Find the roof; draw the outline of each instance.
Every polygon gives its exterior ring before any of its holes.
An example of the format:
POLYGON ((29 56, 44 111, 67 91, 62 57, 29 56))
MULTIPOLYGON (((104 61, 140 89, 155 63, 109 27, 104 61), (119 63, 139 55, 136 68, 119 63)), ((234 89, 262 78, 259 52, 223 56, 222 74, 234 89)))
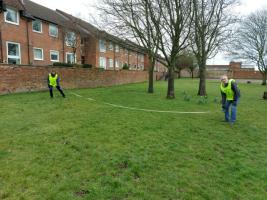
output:
POLYGON ((7 5, 8 6, 10 6, 18 9, 19 10, 25 10, 25 8, 21 1, 22 0, 3 0, 3 3, 7 5))
POLYGON ((35 3, 29 0, 24 0, 24 5, 26 9, 27 12, 36 18, 44 20, 58 25, 66 26, 66 19, 65 19, 53 10, 52 10, 41 5, 35 3))
POLYGON ((139 52, 144 53, 145 49, 139 45, 129 40, 125 40, 110 34, 105 31, 101 30, 97 28, 91 24, 83 20, 73 16, 60 10, 53 10, 33 2, 29 0, 4 0, 4 3, 11 6, 23 11, 25 17, 32 19, 36 18, 39 19, 65 27, 68 29, 78 31, 82 35, 86 37, 88 34, 92 36, 105 38, 105 39, 121 45, 122 47, 139 52))
POLYGON ((63 11, 57 9, 56 11, 61 14, 68 18, 69 18, 69 20, 77 23, 83 28, 87 30, 90 34, 96 37, 100 36, 101 37, 105 38, 105 39, 121 45, 123 47, 128 48, 134 50, 138 52, 144 52, 144 48, 129 40, 124 40, 108 33, 105 31, 101 30, 97 28, 91 24, 83 20, 73 16, 63 11))

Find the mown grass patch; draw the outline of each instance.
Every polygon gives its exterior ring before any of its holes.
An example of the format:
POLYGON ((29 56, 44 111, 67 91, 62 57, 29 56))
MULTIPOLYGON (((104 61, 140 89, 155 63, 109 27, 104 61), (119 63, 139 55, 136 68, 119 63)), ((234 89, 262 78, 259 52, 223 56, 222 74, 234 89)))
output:
POLYGON ((200 199, 267 199, 267 144, 266 101, 261 100, 262 94, 266 87, 255 84, 239 84, 242 96, 238 109, 238 120, 234 127, 222 122, 223 118, 219 103, 220 95, 218 81, 208 81, 207 86, 208 96, 203 103, 199 103, 200 97, 196 96, 198 84, 198 80, 182 79, 175 82, 176 100, 166 100, 166 82, 156 82, 155 87, 155 94, 146 94, 147 83, 92 89, 66 90, 67 98, 63 100, 58 93, 54 99, 50 99, 48 92, 28 93, 0 96, 1 105, 0 110, 0 125, 1 129, 0 138, 0 199, 16 200, 21 199, 52 199, 68 200, 79 199, 200 199), (185 114, 159 113, 131 110, 109 106, 104 102, 125 106, 146 109, 174 111, 206 111, 208 114, 185 114), (185 94, 190 96, 190 100, 185 100, 185 94), (80 94, 82 98, 77 97, 71 93, 80 94), (85 98, 92 98, 97 101, 90 101, 85 98))

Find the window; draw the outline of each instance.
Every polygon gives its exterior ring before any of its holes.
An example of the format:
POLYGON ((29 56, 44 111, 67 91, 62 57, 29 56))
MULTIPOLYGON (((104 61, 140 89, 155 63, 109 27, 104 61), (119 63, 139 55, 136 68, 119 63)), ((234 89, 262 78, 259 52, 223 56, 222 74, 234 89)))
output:
POLYGON ((9 64, 20 64, 21 62, 20 48, 20 44, 18 43, 8 42, 6 43, 7 45, 7 59, 9 64))
POLYGON ((34 60, 43 60, 43 49, 41 48, 33 48, 34 60))
POLYGON ((120 50, 119 45, 115 45, 115 52, 119 52, 120 50))
POLYGON ((111 42, 109 42, 109 50, 112 51, 113 51, 113 43, 111 42))
POLYGON ((108 59, 109 63, 109 67, 112 68, 113 68, 113 59, 108 59))
POLYGON ((65 38, 65 42, 67 46, 74 47, 76 46, 76 36, 74 32, 67 32, 65 38))
POLYGON ((139 56, 140 61, 143 62, 144 62, 144 56, 145 55, 141 54, 139 56))
POLYGON ((115 62, 115 67, 118 68, 119 68, 119 60, 116 59, 115 62))
POLYGON ((39 20, 35 20, 33 21, 32 22, 32 28, 34 32, 42 33, 42 22, 39 20))
POLYGON ((75 60, 75 54, 73 53, 66 53, 66 62, 69 63, 75 63, 76 58, 75 60))
POLYGON ((264 62, 266 66, 267 64, 267 52, 266 55, 264 57, 264 62))
POLYGON ((103 68, 106 69, 106 58, 104 57, 100 57, 99 60, 99 68, 103 68))
POLYGON ((124 53, 125 51, 125 56, 128 56, 128 50, 126 48, 125 50, 124 53))
POLYGON ((58 29, 57 25, 51 24, 49 24, 49 35, 53 37, 58 37, 58 29))
POLYGON ((104 40, 99 40, 99 48, 100 52, 106 52, 106 45, 104 40))
POLYGON ((59 60, 59 52, 57 51, 51 50, 50 53, 50 60, 56 62, 60 61, 59 60))
POLYGON ((5 13, 5 21, 12 24, 19 25, 19 15, 18 11, 15 10, 11 8, 6 8, 7 11, 5 13))

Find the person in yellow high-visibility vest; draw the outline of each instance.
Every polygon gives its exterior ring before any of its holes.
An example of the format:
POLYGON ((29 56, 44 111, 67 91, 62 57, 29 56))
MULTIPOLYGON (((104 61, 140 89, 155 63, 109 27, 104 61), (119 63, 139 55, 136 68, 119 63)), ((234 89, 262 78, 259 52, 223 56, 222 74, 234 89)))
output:
POLYGON ((227 75, 223 75, 222 77, 221 75, 221 83, 220 87, 222 99, 222 108, 225 114, 225 120, 226 122, 230 122, 232 125, 236 120, 236 118, 237 106, 240 95, 240 92, 237 86, 237 84, 235 80, 233 79, 228 79, 227 75), (230 107, 231 109, 231 116, 229 113, 230 107))
POLYGON ((60 80, 58 75, 55 71, 53 71, 50 73, 49 74, 47 79, 49 91, 50 93, 50 97, 53 98, 53 89, 55 86, 60 93, 61 93, 62 97, 66 98, 65 97, 65 94, 64 93, 60 87, 59 82, 60 80))

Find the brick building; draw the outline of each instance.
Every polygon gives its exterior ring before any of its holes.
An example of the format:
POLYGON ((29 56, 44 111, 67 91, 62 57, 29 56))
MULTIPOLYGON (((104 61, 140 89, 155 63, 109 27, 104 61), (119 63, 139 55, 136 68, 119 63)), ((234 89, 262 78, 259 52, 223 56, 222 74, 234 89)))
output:
POLYGON ((222 75, 227 74, 229 77, 237 79, 261 79, 262 77, 262 76, 260 72, 255 70, 254 67, 243 65, 242 66, 242 62, 233 62, 233 61, 228 64, 230 65, 208 65, 206 66, 207 70, 207 78, 218 78, 222 75))
MULTIPOLYGON (((144 49, 131 41, 123 40, 97 28, 89 23, 82 20, 60 10, 52 10, 28 0, 0 0, 0 63, 43 66, 51 65, 55 62, 89 64, 97 68, 102 68, 110 70, 117 70, 123 67, 126 63, 131 70, 144 70, 148 68, 147 56, 144 49)), ((165 67, 158 61, 154 69, 160 72, 165 71, 165 67)))

